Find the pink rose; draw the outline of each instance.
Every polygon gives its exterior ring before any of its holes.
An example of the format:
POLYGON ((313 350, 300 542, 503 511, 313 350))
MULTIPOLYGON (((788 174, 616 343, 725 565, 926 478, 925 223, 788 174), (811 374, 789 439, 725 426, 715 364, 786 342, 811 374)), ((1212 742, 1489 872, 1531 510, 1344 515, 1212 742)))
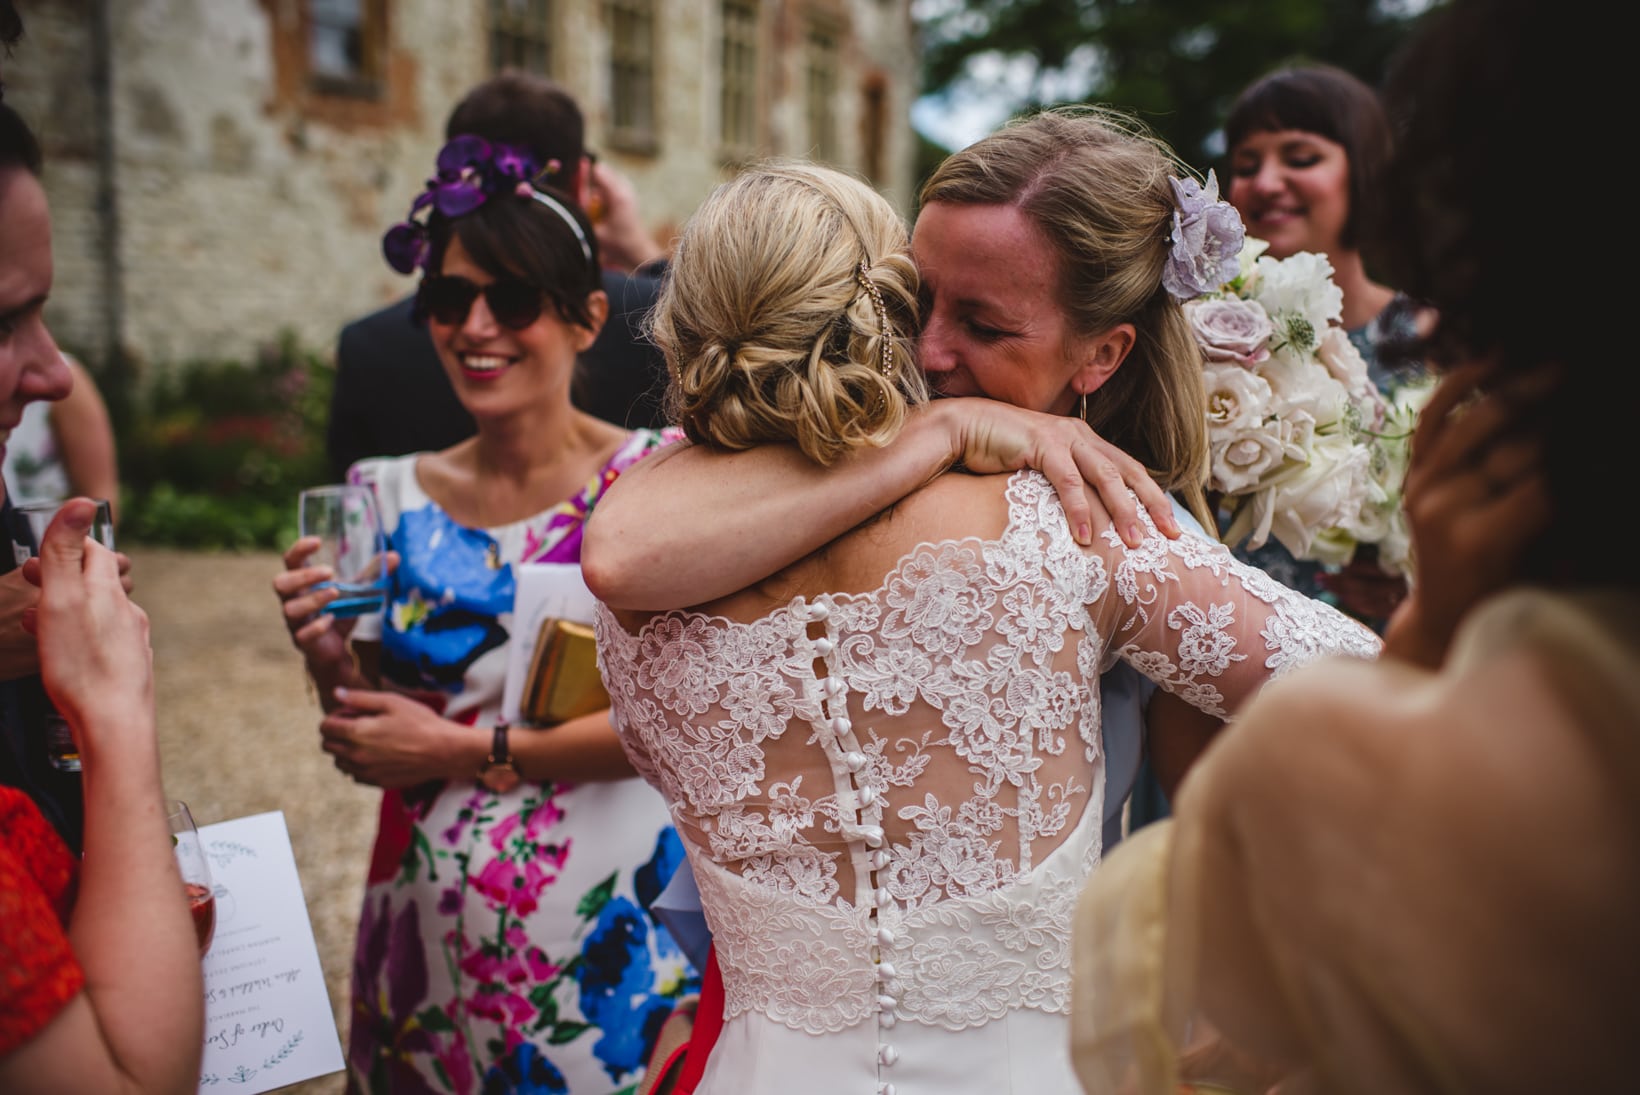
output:
POLYGON ((1235 362, 1247 367, 1263 361, 1269 357, 1267 344, 1274 328, 1264 307, 1255 301, 1230 298, 1192 300, 1183 306, 1196 339, 1210 361, 1235 362))

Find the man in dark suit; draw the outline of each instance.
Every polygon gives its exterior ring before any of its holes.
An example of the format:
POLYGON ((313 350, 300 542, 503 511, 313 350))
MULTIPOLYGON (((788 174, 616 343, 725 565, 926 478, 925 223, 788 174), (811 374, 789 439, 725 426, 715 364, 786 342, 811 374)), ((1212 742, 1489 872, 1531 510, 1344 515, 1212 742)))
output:
MULTIPOLYGON (((549 167, 548 181, 600 214, 593 218, 605 267, 603 281, 611 313, 595 343, 580 356, 571 396, 584 411, 626 428, 662 426, 667 375, 661 354, 644 338, 640 324, 658 297, 665 253, 641 225, 632 190, 619 175, 594 160, 584 149, 584 121, 577 103, 561 85, 544 77, 509 70, 473 88, 453 110, 446 124, 446 138, 469 134, 524 149, 549 167)), ((345 325, 337 342, 335 383, 327 432, 327 452, 336 480, 359 458, 442 449, 473 434, 475 424, 457 399, 425 329, 412 320, 413 295, 345 325)))

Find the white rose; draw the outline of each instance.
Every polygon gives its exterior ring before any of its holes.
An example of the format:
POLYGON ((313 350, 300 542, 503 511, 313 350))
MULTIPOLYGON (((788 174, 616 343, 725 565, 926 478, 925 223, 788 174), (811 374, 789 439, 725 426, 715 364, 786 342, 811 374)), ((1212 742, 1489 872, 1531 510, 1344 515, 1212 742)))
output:
POLYGON ((1344 328, 1335 326, 1327 328, 1316 354, 1331 376, 1343 384, 1353 399, 1358 399, 1368 389, 1376 390, 1370 377, 1367 364, 1344 328))
POLYGON ((1269 415, 1274 394, 1268 382, 1256 374, 1237 365, 1206 365, 1203 375, 1208 407, 1207 416, 1210 433, 1217 433, 1254 427, 1269 415))
POLYGON ((1253 427, 1227 432, 1223 439, 1212 445, 1211 482, 1214 490, 1227 495, 1240 495, 1254 490, 1271 475, 1285 466, 1290 456, 1289 448, 1278 429, 1253 427))
POLYGON ((1267 380, 1281 405, 1275 412, 1284 416, 1301 411, 1307 413, 1316 425, 1323 428, 1332 427, 1344 421, 1350 406, 1349 391, 1310 358, 1297 358, 1279 352, 1257 367, 1257 374, 1267 380))
POLYGON ((1184 311, 1198 343, 1211 361, 1256 364, 1269 356, 1267 345, 1273 328, 1263 307, 1256 302, 1234 298, 1199 298, 1184 304, 1184 311))
POLYGON ((1321 533, 1343 526, 1356 518, 1371 493, 1371 454, 1367 447, 1340 435, 1318 436, 1308 451, 1306 465, 1298 473, 1281 481, 1272 500, 1271 533, 1298 558, 1321 558, 1323 562, 1340 563, 1348 560, 1349 550, 1339 555, 1341 536, 1317 540, 1321 533))

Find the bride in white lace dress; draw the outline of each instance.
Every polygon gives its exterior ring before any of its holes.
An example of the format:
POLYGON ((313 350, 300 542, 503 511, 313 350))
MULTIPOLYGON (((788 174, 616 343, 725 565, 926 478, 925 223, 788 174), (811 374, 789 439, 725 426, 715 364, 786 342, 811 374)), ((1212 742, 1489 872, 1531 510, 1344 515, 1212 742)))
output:
MULTIPOLYGON (((696 1095, 949 1095, 954 1092, 1078 1093, 1068 1054, 1069 933, 1075 898, 1100 857, 1102 772, 1098 673, 1120 658, 1201 710, 1225 716, 1272 677, 1329 653, 1374 656, 1378 637, 1342 614, 1286 589, 1206 539, 1149 534, 1133 549, 1112 534, 1078 546, 1048 480, 1031 470, 1008 475, 944 474, 891 509, 764 582, 689 610, 650 614, 598 609, 600 660, 624 743, 640 771, 663 792, 691 860, 723 973, 726 1019, 696 1095)), ((919 284, 901 220, 885 200, 854 178, 814 165, 772 164, 750 170, 715 191, 685 227, 653 327, 673 369, 679 419, 694 441, 732 449, 788 441, 825 465, 892 437, 926 384, 910 358, 919 284)), ((1135 336, 1133 323, 1081 342, 1067 382, 1083 386, 1113 371, 1135 336)))

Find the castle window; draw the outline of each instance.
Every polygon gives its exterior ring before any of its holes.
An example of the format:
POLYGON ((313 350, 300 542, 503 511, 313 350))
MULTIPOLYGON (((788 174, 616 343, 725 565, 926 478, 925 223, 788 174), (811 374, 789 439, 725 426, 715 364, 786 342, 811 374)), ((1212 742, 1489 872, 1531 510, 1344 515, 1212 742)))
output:
POLYGON ((655 120, 656 45, 654 0, 609 0, 612 122, 610 144, 634 151, 653 151, 658 144, 655 120))
POLYGON ((315 89, 321 92, 367 98, 379 98, 383 88, 387 45, 385 0, 310 0, 308 27, 308 72, 315 89))
POLYGON ((492 73, 513 68, 548 76, 552 75, 552 0, 488 0, 489 58, 492 73))
POLYGON ((840 67, 839 33, 829 21, 817 19, 810 24, 805 43, 805 108, 811 157, 822 162, 836 162, 840 154, 836 106, 840 67))
POLYGON ((758 49, 757 5, 754 0, 723 0, 722 7, 720 129, 720 140, 724 153, 731 157, 743 157, 753 152, 757 143, 758 49))

